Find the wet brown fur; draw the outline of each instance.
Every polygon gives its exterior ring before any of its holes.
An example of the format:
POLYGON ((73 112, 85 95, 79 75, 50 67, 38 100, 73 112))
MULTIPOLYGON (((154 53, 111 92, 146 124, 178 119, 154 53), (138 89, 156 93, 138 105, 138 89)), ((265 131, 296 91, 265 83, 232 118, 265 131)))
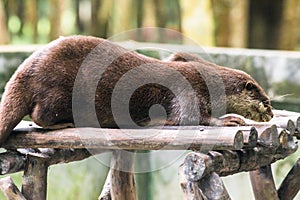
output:
MULTIPOLYGON (((212 109, 218 110, 219 103, 217 98, 212 104, 206 84, 218 87, 220 83, 213 78, 220 76, 225 87, 227 106, 226 113, 236 113, 257 121, 267 121, 273 118, 269 99, 262 88, 246 73, 212 64, 194 55, 181 53, 175 54, 167 61, 161 61, 143 56, 134 52, 128 51, 115 44, 99 38, 84 36, 73 36, 58 39, 30 56, 18 69, 7 84, 0 106, 0 143, 4 142, 14 127, 21 121, 24 116, 29 114, 34 122, 43 127, 52 127, 61 124, 74 123, 72 108, 72 94, 75 80, 79 69, 85 59, 94 48, 105 43, 107 47, 103 56, 116 54, 121 55, 109 65, 99 81, 95 96, 95 109, 101 127, 118 127, 111 110, 111 98, 114 87, 121 77, 129 71, 143 64, 161 64, 180 72, 191 85, 196 94, 198 103, 190 106, 188 97, 184 92, 180 97, 176 96, 169 89, 158 84, 147 84, 137 89, 132 95, 130 102, 130 115, 137 124, 144 125, 150 122, 148 111, 153 104, 160 104, 165 108, 167 115, 166 124, 178 125, 184 117, 186 124, 202 124, 207 125, 211 123, 219 125, 225 122, 211 117, 212 109), (183 116, 177 103, 182 101, 187 111, 199 108, 201 116, 183 116), (211 78, 206 80, 203 76, 211 78)), ((81 126, 96 126, 89 113, 85 113, 84 122, 81 126)), ((163 71, 151 71, 155 76, 164 79, 169 76, 163 71)), ((144 77, 135 76, 136 79, 144 79, 144 77)), ((231 122, 236 120, 239 124, 239 119, 230 119, 231 122)), ((98 52, 101 59, 102 52, 98 52)), ((87 76, 94 75, 88 73, 87 76)))

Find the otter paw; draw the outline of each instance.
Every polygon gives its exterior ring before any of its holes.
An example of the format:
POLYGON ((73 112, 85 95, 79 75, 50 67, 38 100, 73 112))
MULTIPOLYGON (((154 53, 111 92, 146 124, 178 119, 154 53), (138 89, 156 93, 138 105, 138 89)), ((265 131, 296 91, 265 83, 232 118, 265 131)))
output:
POLYGON ((235 116, 225 116, 227 117, 223 117, 218 119, 217 118, 214 124, 218 126, 242 126, 246 124, 244 120, 242 118, 235 116))

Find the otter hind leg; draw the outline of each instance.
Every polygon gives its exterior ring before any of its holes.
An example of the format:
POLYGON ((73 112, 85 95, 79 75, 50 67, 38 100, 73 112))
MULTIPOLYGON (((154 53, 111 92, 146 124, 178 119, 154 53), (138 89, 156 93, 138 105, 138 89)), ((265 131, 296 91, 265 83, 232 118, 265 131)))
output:
POLYGON ((67 109, 63 111, 59 111, 59 110, 54 108, 50 105, 46 106, 44 106, 40 104, 36 104, 30 116, 33 121, 37 124, 45 129, 49 129, 51 130, 67 128, 73 128, 74 126, 72 119, 66 111, 67 109))

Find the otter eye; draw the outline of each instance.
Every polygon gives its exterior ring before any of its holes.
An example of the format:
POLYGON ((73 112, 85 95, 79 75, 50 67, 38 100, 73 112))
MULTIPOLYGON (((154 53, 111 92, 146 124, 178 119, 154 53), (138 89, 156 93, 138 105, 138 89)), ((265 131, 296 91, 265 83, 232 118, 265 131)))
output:
POLYGON ((270 105, 270 101, 266 100, 261 102, 264 103, 262 104, 266 107, 270 105))
POLYGON ((249 90, 249 91, 254 89, 255 87, 255 85, 251 82, 247 82, 245 86, 246 89, 249 90))

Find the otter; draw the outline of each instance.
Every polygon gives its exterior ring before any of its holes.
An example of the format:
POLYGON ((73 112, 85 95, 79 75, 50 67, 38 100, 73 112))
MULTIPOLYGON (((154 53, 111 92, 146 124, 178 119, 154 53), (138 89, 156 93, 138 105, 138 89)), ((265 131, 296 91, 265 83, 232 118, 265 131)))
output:
POLYGON ((216 65, 206 61, 195 55, 184 53, 176 53, 166 60, 160 60, 144 56, 133 51, 129 51, 112 42, 104 39, 88 36, 70 36, 66 37, 60 37, 34 53, 20 65, 5 87, 0 106, 0 143, 3 143, 14 128, 25 116, 29 115, 35 123, 44 128, 60 128, 76 126, 83 126, 119 128, 128 125, 146 126, 150 124, 182 125, 243 125, 244 121, 237 117, 219 118, 222 114, 235 113, 256 121, 269 121, 273 115, 269 99, 265 92, 253 78, 241 71, 216 65))

